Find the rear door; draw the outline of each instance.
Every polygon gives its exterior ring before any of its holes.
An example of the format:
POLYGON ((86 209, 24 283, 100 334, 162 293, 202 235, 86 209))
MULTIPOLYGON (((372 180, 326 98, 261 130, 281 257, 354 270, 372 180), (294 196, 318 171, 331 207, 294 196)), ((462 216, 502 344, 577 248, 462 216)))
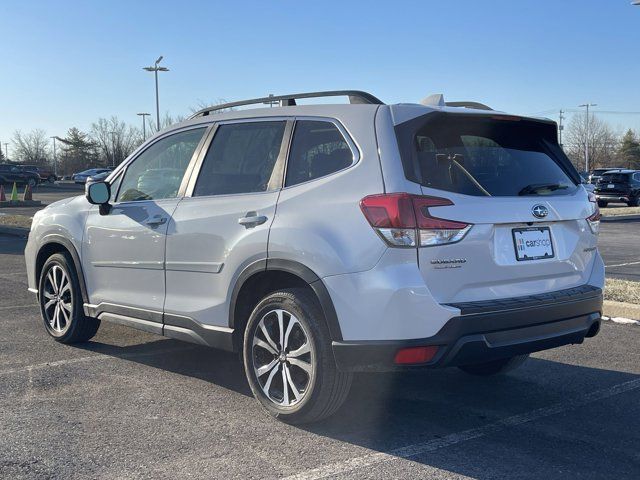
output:
POLYGON ((418 214, 431 219, 448 219, 469 227, 463 237, 453 236, 445 229, 421 232, 424 245, 417 250, 420 269, 435 298, 442 303, 514 297, 564 289, 587 283, 596 251, 597 238, 586 219, 595 212, 595 204, 590 202, 577 174, 555 142, 555 125, 513 117, 477 115, 435 114, 414 125, 410 146, 405 146, 403 156, 411 155, 423 194, 446 200, 430 202, 434 205, 423 208, 418 214))
POLYGON ((228 327, 231 289, 237 276, 245 266, 267 257, 267 243, 270 226, 274 218, 278 197, 281 187, 291 122, 281 118, 260 120, 220 122, 211 133, 210 146, 202 154, 190 180, 186 196, 177 207, 169 224, 166 255, 166 279, 165 328, 173 336, 179 336, 185 327, 200 336, 228 327))

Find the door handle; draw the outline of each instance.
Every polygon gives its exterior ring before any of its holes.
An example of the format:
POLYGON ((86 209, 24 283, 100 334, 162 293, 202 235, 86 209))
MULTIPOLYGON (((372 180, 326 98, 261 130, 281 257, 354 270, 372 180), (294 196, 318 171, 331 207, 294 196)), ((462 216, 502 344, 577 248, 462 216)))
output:
POLYGON ((238 219, 238 223, 248 228, 263 224, 267 221, 267 217, 263 215, 259 215, 254 211, 250 212, 247 212, 246 216, 238 219))
POLYGON ((151 219, 146 221, 145 224, 151 227, 156 227, 164 224, 168 221, 166 217, 155 217, 151 219))

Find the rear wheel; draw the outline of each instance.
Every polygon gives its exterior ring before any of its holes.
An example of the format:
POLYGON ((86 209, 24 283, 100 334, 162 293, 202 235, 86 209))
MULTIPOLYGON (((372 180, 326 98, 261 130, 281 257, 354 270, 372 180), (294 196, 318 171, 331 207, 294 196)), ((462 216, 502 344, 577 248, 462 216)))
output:
POLYGON ((628 201, 628 206, 633 207, 640 206, 640 194, 630 199, 629 203, 628 201))
POLYGON ((56 177, 52 175, 47 178, 47 180, 48 182, 53 184, 54 182, 55 184, 56 178, 56 177))
POLYGON ((37 183, 36 179, 32 178, 29 178, 27 182, 27 183, 31 188, 35 187, 37 183))
POLYGON ((42 269, 39 284, 39 300, 42 318, 47 332, 57 341, 68 344, 87 341, 95 335, 100 325, 100 320, 84 316, 79 280, 71 258, 67 252, 57 253, 48 258, 42 269))
POLYGON ((470 374, 482 376, 486 376, 509 372, 522 365, 528 359, 529 355, 526 354, 517 356, 500 359, 489 362, 467 365, 459 366, 460 369, 470 374))
POLYGON ((599 207, 603 208, 607 207, 608 203, 607 201, 600 200, 599 199, 597 203, 599 207))
POLYGON ((250 316, 244 336, 243 355, 245 370, 253 394, 270 415, 290 423, 306 423, 318 421, 331 415, 342 405, 350 389, 352 374, 338 371, 333 358, 329 333, 316 298, 309 292, 303 289, 287 289, 268 295, 257 305, 250 316))

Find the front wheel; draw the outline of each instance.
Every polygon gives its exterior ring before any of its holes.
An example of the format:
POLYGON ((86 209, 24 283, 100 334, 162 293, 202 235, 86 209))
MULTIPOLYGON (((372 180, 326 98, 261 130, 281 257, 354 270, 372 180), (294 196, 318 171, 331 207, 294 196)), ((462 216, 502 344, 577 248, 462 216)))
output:
POLYGON ((55 183, 56 179, 56 177, 52 175, 47 178, 47 181, 52 184, 55 183))
POLYGON ((255 308, 248 321, 243 342, 243 355, 245 371, 253 394, 270 415, 290 423, 306 423, 318 421, 331 415, 342 405, 350 389, 352 374, 338 371, 332 353, 330 335, 317 300, 312 293, 304 289, 287 289, 267 295, 255 308))
POLYGON ((57 341, 68 344, 87 341, 95 335, 100 325, 100 320, 87 317, 83 313, 82 297, 78 277, 72 260, 69 254, 65 252, 54 254, 46 260, 41 272, 39 283, 39 300, 42 318, 47 332, 57 341))
POLYGON ((37 182, 34 178, 29 178, 27 182, 28 186, 32 188, 36 186, 37 182))
POLYGON ((607 207, 608 203, 607 201, 598 200, 597 203, 600 208, 604 208, 607 207))
POLYGON ((500 359, 488 362, 461 366, 459 368, 465 372, 473 375, 486 376, 499 374, 508 372, 522 365, 528 359, 529 354, 500 359))
POLYGON ((628 206, 631 207, 635 207, 640 206, 640 194, 638 194, 638 195, 630 199, 629 203, 628 201, 628 206))

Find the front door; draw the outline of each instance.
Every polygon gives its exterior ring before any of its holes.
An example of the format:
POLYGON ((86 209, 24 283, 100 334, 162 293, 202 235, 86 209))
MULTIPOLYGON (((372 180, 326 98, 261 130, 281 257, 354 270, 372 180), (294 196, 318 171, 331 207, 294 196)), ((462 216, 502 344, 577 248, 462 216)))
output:
POLYGON ((205 130, 201 127, 169 134, 152 143, 129 164, 124 172, 112 186, 113 206, 108 214, 102 216, 97 207, 91 208, 86 222, 82 250, 82 260, 90 302, 102 311, 144 318, 151 321, 162 322, 162 309, 165 293, 164 266, 165 245, 171 217, 186 185, 182 184, 189 165, 196 152, 205 130))

